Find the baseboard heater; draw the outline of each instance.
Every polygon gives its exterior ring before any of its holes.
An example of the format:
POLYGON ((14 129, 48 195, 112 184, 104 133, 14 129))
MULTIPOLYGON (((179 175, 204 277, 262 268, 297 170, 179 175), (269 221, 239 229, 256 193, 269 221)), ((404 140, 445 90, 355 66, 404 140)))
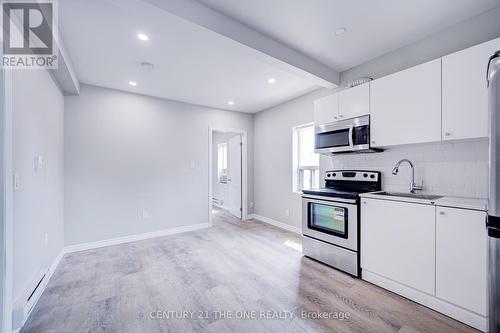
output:
POLYGON ((46 280, 48 270, 37 275, 40 276, 41 274, 41 277, 34 279, 30 285, 35 286, 23 293, 24 297, 22 297, 14 304, 12 318, 12 324, 14 330, 21 328, 24 323, 30 314, 34 306, 37 302, 43 291, 47 281, 46 280))
POLYGON ((223 206, 223 201, 217 198, 213 197, 212 200, 212 204, 216 206, 221 207, 223 206))

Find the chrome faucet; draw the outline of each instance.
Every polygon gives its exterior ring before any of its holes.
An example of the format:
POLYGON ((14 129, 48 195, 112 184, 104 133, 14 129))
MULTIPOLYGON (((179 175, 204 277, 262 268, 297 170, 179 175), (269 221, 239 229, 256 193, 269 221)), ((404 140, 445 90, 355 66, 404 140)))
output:
POLYGON ((411 176, 410 192, 415 194, 415 190, 422 190, 423 186, 423 182, 422 181, 421 185, 416 185, 415 181, 414 170, 414 166, 412 162, 410 160, 406 159, 403 159, 398 162, 397 163, 392 172, 393 175, 397 175, 399 171, 399 167, 403 162, 407 162, 411 168, 412 173, 411 176))

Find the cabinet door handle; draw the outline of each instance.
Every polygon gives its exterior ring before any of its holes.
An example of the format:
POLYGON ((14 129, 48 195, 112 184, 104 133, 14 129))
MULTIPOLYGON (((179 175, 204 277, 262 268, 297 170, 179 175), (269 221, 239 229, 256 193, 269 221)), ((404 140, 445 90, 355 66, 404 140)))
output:
POLYGON ((334 119, 338 119, 338 117, 336 116, 334 116, 334 119))
POLYGON ((451 133, 450 132, 446 132, 445 135, 446 136, 451 136, 451 133))
POLYGON ((440 211, 439 214, 441 215, 445 215, 445 212, 444 211, 440 211))
POLYGON ((343 118, 345 116, 341 115, 340 114, 340 118, 343 118))

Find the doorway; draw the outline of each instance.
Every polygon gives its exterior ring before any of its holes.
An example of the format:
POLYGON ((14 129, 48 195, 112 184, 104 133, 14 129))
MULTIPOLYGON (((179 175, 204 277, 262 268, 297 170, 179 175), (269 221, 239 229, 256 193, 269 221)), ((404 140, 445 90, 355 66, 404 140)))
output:
POLYGON ((212 224, 213 216, 217 214, 241 220, 246 219, 247 214, 246 207, 246 132, 241 130, 229 130, 210 128, 210 140, 209 184, 209 216, 210 224, 212 224))

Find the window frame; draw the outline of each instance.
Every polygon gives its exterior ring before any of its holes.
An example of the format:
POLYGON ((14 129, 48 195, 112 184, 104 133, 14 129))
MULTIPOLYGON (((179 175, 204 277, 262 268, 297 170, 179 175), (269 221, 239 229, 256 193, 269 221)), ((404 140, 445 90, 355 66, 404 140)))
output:
POLYGON ((311 171, 310 180, 312 186, 319 186, 319 169, 320 159, 318 154, 318 165, 300 165, 301 148, 300 141, 300 131, 305 128, 312 127, 314 131, 314 123, 307 123, 292 128, 292 150, 292 192, 295 193, 301 194, 304 187, 304 179, 305 171, 309 170, 311 171))

